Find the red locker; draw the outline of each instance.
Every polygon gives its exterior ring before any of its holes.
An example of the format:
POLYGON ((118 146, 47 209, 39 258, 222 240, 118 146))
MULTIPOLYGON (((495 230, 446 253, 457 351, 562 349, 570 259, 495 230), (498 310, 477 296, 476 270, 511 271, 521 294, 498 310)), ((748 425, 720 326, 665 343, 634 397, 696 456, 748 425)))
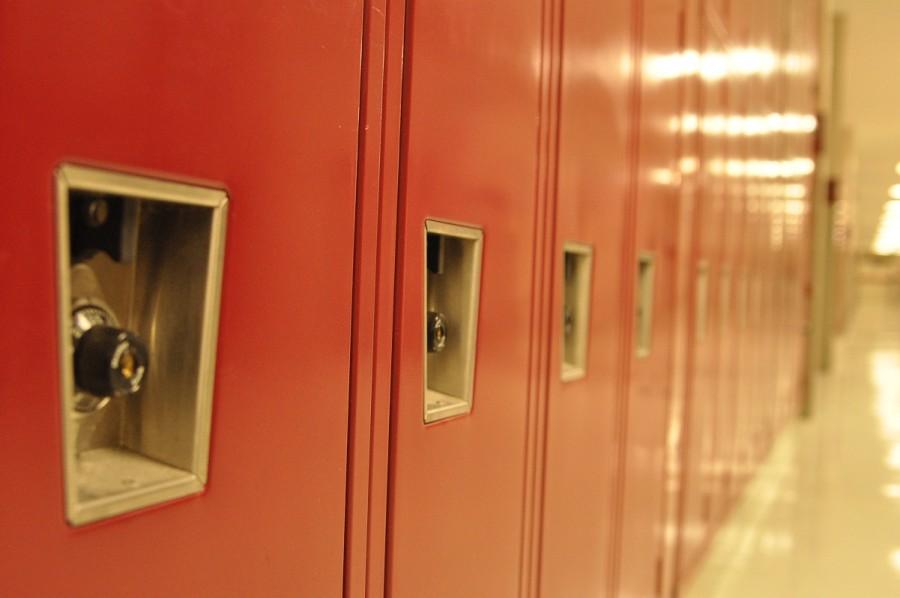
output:
MULTIPOLYGON (((718 370, 716 374, 716 401, 715 442, 710 491, 710 517, 714 531, 727 513, 731 505, 731 488, 734 483, 733 469, 738 403, 737 371, 741 329, 738 297, 744 272, 742 259, 745 240, 745 197, 747 168, 745 126, 748 117, 746 88, 747 74, 738 67, 730 70, 722 85, 723 101, 722 105, 726 123, 723 146, 725 169, 725 180, 722 189, 722 231, 717 294, 710 299, 716 302, 718 329, 716 342, 718 357, 718 370)), ((727 50, 730 62, 737 63, 736 57, 747 51, 746 18, 743 13, 745 5, 740 2, 731 2, 725 15, 728 27, 727 50)), ((763 66, 748 58, 747 70, 754 70, 763 66)))
POLYGON ((679 61, 671 59, 680 53, 684 6, 680 0, 659 0, 644 4, 638 21, 641 25, 641 63, 640 108, 636 137, 634 235, 632 248, 626 255, 624 270, 634 291, 624 295, 627 320, 633 322, 632 342, 627 345, 629 368, 624 437, 624 455, 621 497, 618 596, 648 596, 659 592, 662 584, 663 520, 663 490, 666 424, 670 388, 677 237, 676 224, 679 218, 678 127, 673 125, 680 118, 682 74, 679 61))
POLYGON ((383 0, 365 3, 362 62, 359 165, 357 207, 357 236, 355 248, 354 309, 351 332, 350 433, 348 452, 347 522, 345 541, 345 598, 382 596, 384 592, 388 462, 390 424, 397 205, 405 13, 405 4, 383 0))
MULTIPOLYGON (((742 344, 744 359, 744 380, 740 400, 742 405, 743 423, 738 436, 743 447, 744 477, 745 482, 751 476, 758 462, 759 454, 759 418, 764 379, 761 363, 765 350, 765 336, 762 327, 762 296, 764 267, 764 251, 769 242, 769 232, 763 205, 766 191, 770 182, 764 177, 765 169, 757 168, 748 173, 746 230, 745 235, 745 248, 747 255, 746 287, 744 291, 746 331, 742 344)), ((766 115, 765 96, 767 92, 767 78, 757 73, 749 81, 748 100, 750 113, 757 115, 766 115)), ((766 22, 763 13, 764 3, 749 6, 750 26, 748 36, 751 47, 765 47, 766 22)), ((765 164, 769 157, 765 154, 771 133, 767 129, 748 140, 748 158, 751 163, 765 164)))
MULTIPOLYGON (((388 526, 387 594, 394 597, 443 596, 513 596, 519 591, 524 508, 527 415, 532 335, 531 327, 536 221, 538 210, 536 180, 542 13, 541 2, 507 1, 494 3, 410 2, 407 20, 397 297, 388 526), (455 266, 426 260, 426 219, 447 226, 463 225, 482 234, 474 371, 471 411, 429 424, 423 420, 423 403, 427 379, 425 301, 431 302, 432 275, 455 266)), ((460 332, 452 314, 448 314, 447 352, 460 332)), ((453 252, 439 243, 435 253, 451 260, 453 252)))
POLYGON ((724 44, 716 35, 711 20, 720 18, 711 5, 703 4, 701 9, 700 48, 707 70, 700 72, 700 111, 696 121, 700 135, 699 192, 694 224, 694 243, 691 269, 694 280, 691 362, 688 378, 690 394, 686 416, 683 474, 682 523, 680 534, 679 568, 683 578, 693 566, 708 538, 708 529, 712 521, 716 438, 720 431, 716 429, 719 400, 717 380, 721 365, 719 351, 722 265, 721 248, 724 236, 726 162, 724 138, 726 118, 723 94, 723 74, 718 66, 724 58, 724 44))
MULTIPOLYGON (((737 477, 734 488, 740 491, 748 479, 754 466, 753 434, 755 409, 758 402, 758 384, 759 334, 758 307, 761 236, 763 232, 762 216, 760 206, 764 181, 759 175, 758 169, 747 169, 745 175, 744 203, 745 209, 740 274, 737 280, 735 306, 738 330, 738 347, 739 361, 735 439, 736 465, 735 473, 737 477)), ((756 118, 761 116, 762 76, 757 74, 747 78, 744 84, 748 116, 756 118)), ((758 135, 750 136, 745 142, 745 158, 748 165, 761 163, 762 157, 760 150, 766 133, 761 131, 758 135)), ((747 21, 747 45, 755 48, 758 44, 759 27, 755 18, 756 9, 755 5, 744 4, 744 11, 747 21)))
POLYGON ((95 594, 373 596, 648 596, 663 594, 687 580, 743 486, 795 409, 805 383, 809 226, 815 97, 818 0, 613 0, 599 10, 591 0, 399 1, 308 3, 116 2, 88 0, 50 9, 28 2, 0 7, 0 133, 5 215, 0 221, 1 311, 9 316, 0 335, 0 470, 9 489, 0 518, 0 594, 86 596, 95 594), (60 396, 66 392, 67 311, 57 306, 57 291, 69 285, 57 271, 53 173, 61 163, 80 163, 222 189, 230 196, 208 482, 203 493, 74 529, 66 521, 62 454, 72 438, 61 438, 60 396), (775 56, 770 70, 731 60, 745 49, 775 56), (770 127, 750 135, 751 118, 770 127))
MULTIPOLYGON (((751 332, 749 325, 749 303, 750 283, 754 253, 754 214, 750 209, 755 182, 749 170, 756 133, 750 134, 750 123, 757 123, 760 117, 753 102, 754 77, 748 75, 732 78, 729 85, 729 101, 731 113, 743 123, 739 135, 734 137, 729 146, 731 159, 741 165, 739 176, 734 177, 729 188, 729 216, 736 230, 729 237, 730 243, 728 247, 733 270, 726 333, 730 340, 730 350, 728 356, 729 370, 721 384, 724 398, 730 403, 726 431, 723 437, 727 439, 723 461, 725 481, 720 502, 723 506, 720 516, 725 513, 739 496, 743 488, 747 457, 747 450, 744 438, 747 425, 748 403, 754 399, 747 390, 752 384, 752 376, 748 375, 747 365, 749 355, 747 337, 751 332)), ((730 44, 737 48, 752 48, 752 6, 746 2, 735 2, 730 7, 730 44)))
MULTIPOLYGON (((664 487, 665 498, 664 517, 663 596, 675 594, 679 584, 679 554, 681 549, 682 535, 686 533, 682 511, 685 492, 685 470, 693 404, 693 371, 696 324, 696 276, 695 237, 703 233, 697 229, 700 206, 700 139, 699 124, 701 84, 698 69, 694 68, 685 70, 681 96, 681 115, 678 120, 680 135, 679 169, 681 183, 679 203, 678 237, 675 297, 675 321, 673 332, 672 379, 666 437, 667 442, 664 487)), ((682 57, 699 57, 701 40, 700 0, 685 0, 682 40, 682 57)))
POLYGON ((314 4, 96 1, 61 3, 6 3, 0 11, 0 143, 5 216, 0 219, 0 254, 5 282, 0 308, 11 317, 0 335, 0 422, 0 465, 8 491, 0 517, 2 594, 11 595, 340 595, 342 586, 351 308, 362 12, 359 3, 314 4), (204 495, 75 530, 63 518, 52 196, 54 168, 64 159, 223 184, 231 198, 220 325, 209 481, 204 495))
MULTIPOLYGON (((774 438, 774 409, 779 367, 778 352, 780 348, 778 344, 779 331, 776 322, 775 290, 779 248, 783 240, 783 231, 777 218, 777 211, 780 200, 777 190, 780 180, 776 173, 762 176, 763 187, 761 194, 760 207, 763 225, 759 278, 759 361, 755 431, 757 462, 762 461, 768 453, 774 438)), ((760 45, 775 52, 782 52, 783 29, 784 25, 780 18, 783 12, 783 5, 771 0, 759 4, 759 16, 761 20, 760 45)), ((783 80, 780 73, 762 80, 761 112, 765 114, 783 114, 783 80)), ((781 166, 784 159, 781 134, 775 129, 763 138, 760 149, 764 161, 781 166)))
POLYGON ((632 5, 626 1, 607 3, 601 13, 593 2, 567 0, 564 11, 555 242, 552 246, 553 279, 550 318, 548 384, 540 582, 540 596, 605 596, 609 592, 615 463, 619 438, 614 425, 622 335, 630 331, 630 323, 620 318, 623 277, 621 272, 626 236, 626 210, 630 201, 629 192, 629 136, 632 126, 631 75, 621 64, 632 51, 631 29, 632 5), (585 326, 586 354, 581 375, 567 375, 569 363, 565 314, 576 291, 568 280, 573 276, 563 257, 574 242, 591 251, 591 276, 583 280, 590 298, 588 311, 575 315, 571 327, 585 326))
POLYGON ((789 134, 786 142, 790 150, 789 158, 794 165, 784 188, 783 214, 785 231, 786 255, 782 277, 785 308, 782 323, 787 349, 784 362, 787 368, 786 377, 782 384, 778 417, 779 425, 783 426, 797 412, 806 391, 806 331, 809 324, 807 292, 809 281, 810 250, 810 200, 814 183, 813 161, 816 157, 815 138, 816 88, 816 57, 819 19, 811 19, 808 15, 817 14, 818 2, 813 0, 792 4, 787 21, 791 33, 785 56, 792 58, 786 65, 787 84, 786 113, 796 119, 796 129, 789 134))

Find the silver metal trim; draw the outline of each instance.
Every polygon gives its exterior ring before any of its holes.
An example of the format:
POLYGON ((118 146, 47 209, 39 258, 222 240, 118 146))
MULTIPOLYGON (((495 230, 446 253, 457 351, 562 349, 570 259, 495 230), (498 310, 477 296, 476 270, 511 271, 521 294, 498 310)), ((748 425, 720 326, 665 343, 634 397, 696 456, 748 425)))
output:
POLYGON ((58 352, 61 382, 60 393, 63 462, 66 518, 72 525, 81 525, 167 501, 202 492, 207 482, 216 351, 220 309, 220 294, 223 272, 227 216, 228 196, 224 190, 66 163, 60 165, 55 171, 58 307, 58 352), (75 472, 75 451, 66 449, 74 446, 77 429, 71 414, 71 402, 74 395, 73 370, 71 359, 71 316, 69 234, 69 211, 68 198, 70 189, 110 193, 143 200, 170 202, 205 207, 212 210, 209 246, 209 259, 206 277, 195 427, 195 444, 191 472, 185 471, 183 476, 130 492, 88 501, 79 501, 75 472))
POLYGON ((421 337, 423 361, 422 389, 423 393, 423 421, 427 424, 470 413, 473 407, 474 381, 476 354, 484 234, 482 229, 472 226, 431 219, 426 219, 423 234, 423 256, 427 250, 427 235, 430 233, 474 241, 472 272, 472 282, 469 292, 469 302, 472 316, 469 320, 466 335, 467 343, 464 370, 464 392, 462 397, 453 396, 428 388, 427 357, 427 337, 424 326, 427 303, 428 282, 427 275, 423 278, 422 289, 422 307, 420 321, 423 326, 421 337))
POLYGON ((650 252, 639 252, 638 257, 638 269, 636 315, 636 355, 639 359, 648 357, 652 353, 653 325, 655 274, 656 267, 654 254, 650 252))
POLYGON ((702 259, 697 262, 696 285, 695 291, 696 295, 695 302, 695 328, 694 332, 695 340, 695 344, 702 345, 706 340, 708 335, 709 319, 709 296, 710 290, 709 286, 710 268, 709 260, 702 259))
POLYGON ((563 286, 563 301, 565 305, 565 260, 566 254, 575 254, 585 259, 587 263, 587 279, 578 289, 578 296, 575 301, 581 306, 581 313, 577 325, 581 329, 577 334, 577 345, 576 350, 578 363, 573 363, 566 360, 565 341, 565 330, 561 330, 560 375, 562 382, 570 382, 585 378, 587 373, 590 331, 590 322, 593 276, 593 247, 589 244, 574 242, 564 242, 563 247, 563 273, 560 278, 563 286))

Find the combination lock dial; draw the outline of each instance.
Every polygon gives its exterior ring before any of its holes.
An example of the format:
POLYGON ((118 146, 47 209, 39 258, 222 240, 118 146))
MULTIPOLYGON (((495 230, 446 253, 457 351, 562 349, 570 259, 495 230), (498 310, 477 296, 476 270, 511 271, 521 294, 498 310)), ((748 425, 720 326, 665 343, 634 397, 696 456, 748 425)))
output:
POLYGON ((430 353, 438 353, 444 350, 446 346, 448 333, 446 320, 442 313, 429 311, 427 315, 426 327, 427 345, 427 351, 430 353))
POLYGON ((76 310, 73 314, 75 348, 74 353, 74 370, 76 386, 81 390, 97 397, 107 397, 131 395, 139 391, 149 365, 149 355, 144 342, 134 334, 115 325, 115 321, 105 309, 96 305, 87 305, 76 310))

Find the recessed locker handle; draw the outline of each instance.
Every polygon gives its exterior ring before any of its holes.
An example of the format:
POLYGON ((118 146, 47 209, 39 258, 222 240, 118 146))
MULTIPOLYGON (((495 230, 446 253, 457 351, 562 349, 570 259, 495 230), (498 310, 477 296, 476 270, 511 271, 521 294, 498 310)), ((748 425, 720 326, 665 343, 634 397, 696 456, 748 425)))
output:
POLYGON ((60 404, 66 520, 72 525, 82 525, 202 492, 207 480, 220 290, 228 194, 220 189, 65 163, 55 171, 60 404))
POLYGON ((708 328, 709 308, 709 277, 710 269, 709 262, 705 259, 699 261, 697 265, 696 287, 695 328, 695 342, 700 345, 706 340, 708 328))
POLYGON ((639 254, 636 301, 636 322, 635 326, 636 338, 636 357, 643 358, 649 356, 651 352, 652 344, 654 293, 655 259, 653 254, 646 252, 639 254))
POLYGON ((563 246, 563 272, 560 278, 563 289, 561 370, 561 381, 568 382, 583 378, 587 375, 587 351, 588 353, 593 249, 590 245, 580 243, 566 242, 563 246))
POLYGON ((423 421, 427 424, 468 414, 472 410, 482 255, 483 232, 479 228, 428 219, 425 223, 424 316, 424 358, 423 421))

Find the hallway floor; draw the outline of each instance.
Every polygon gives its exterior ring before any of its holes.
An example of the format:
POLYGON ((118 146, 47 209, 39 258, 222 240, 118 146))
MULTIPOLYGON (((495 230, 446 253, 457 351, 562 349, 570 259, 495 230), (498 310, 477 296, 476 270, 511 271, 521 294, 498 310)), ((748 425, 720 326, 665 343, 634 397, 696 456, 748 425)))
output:
POLYGON ((900 288, 871 286, 861 289, 860 305, 850 330, 836 343, 833 371, 819 380, 815 419, 797 422, 785 431, 727 523, 721 529, 707 557, 683 597, 692 598, 900 598, 900 288))

